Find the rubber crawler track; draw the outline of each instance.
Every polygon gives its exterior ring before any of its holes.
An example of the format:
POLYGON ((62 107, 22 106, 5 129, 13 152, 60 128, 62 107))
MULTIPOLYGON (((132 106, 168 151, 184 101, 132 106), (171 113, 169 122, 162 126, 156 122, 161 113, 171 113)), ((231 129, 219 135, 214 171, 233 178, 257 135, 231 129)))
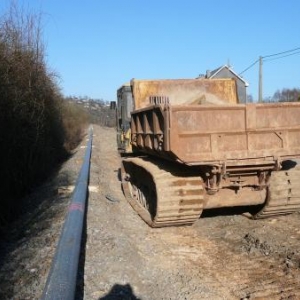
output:
POLYGON ((271 176, 269 181, 268 194, 265 206, 253 218, 258 219, 269 217, 286 214, 292 213, 300 210, 300 185, 299 181, 300 177, 300 169, 293 169, 286 171, 276 171, 272 172, 271 176))
MULTIPOLYGON (((169 226, 186 225, 194 223, 200 216, 203 210, 204 194, 203 183, 201 177, 183 167, 174 166, 171 164, 151 160, 144 158, 137 157, 133 158, 128 158, 124 159, 121 171, 123 192, 131 205, 140 216, 146 222, 152 227, 162 227, 169 226), (152 180, 151 188, 154 192, 151 199, 148 197, 147 201, 152 201, 155 209, 153 214, 132 196, 132 191, 131 186, 132 182, 138 182, 141 187, 144 181, 150 176, 152 180), (129 173, 130 179, 127 178, 129 173)), ((149 184, 149 182, 144 184, 149 184)))

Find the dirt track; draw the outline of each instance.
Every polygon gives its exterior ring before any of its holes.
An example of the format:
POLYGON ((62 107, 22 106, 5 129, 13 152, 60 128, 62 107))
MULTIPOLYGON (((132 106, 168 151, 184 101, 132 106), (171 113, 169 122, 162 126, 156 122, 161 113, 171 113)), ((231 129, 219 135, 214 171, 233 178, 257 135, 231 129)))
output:
POLYGON ((299 214, 258 221, 248 219, 232 210, 221 216, 218 211, 206 214, 192 226, 171 228, 151 229, 139 218, 126 201, 122 193, 118 176, 120 160, 116 150, 115 130, 94 126, 94 143, 90 183, 91 187, 89 201, 84 276, 84 299, 157 299, 300 299, 300 241, 299 214))

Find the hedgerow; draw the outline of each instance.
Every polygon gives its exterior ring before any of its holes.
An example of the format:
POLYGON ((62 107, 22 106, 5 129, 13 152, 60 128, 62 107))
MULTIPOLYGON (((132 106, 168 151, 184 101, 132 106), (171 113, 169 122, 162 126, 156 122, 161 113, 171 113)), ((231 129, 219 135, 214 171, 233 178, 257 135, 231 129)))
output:
POLYGON ((68 154, 80 141, 86 125, 86 120, 80 111, 76 116, 64 102, 57 83, 57 76, 48 69, 45 60, 45 51, 42 39, 41 15, 25 13, 13 3, 7 13, 0 18, 0 185, 1 189, 0 208, 0 225, 6 222, 17 210, 20 197, 48 176, 57 164, 63 160, 68 154))

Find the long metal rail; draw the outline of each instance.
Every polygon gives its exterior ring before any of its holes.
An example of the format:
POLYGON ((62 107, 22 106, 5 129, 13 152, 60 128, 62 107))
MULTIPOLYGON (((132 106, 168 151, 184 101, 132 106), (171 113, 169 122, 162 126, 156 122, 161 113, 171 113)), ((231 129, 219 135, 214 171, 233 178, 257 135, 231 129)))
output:
POLYGON ((51 268, 41 300, 60 300, 74 300, 76 289, 76 284, 79 259, 83 227, 85 214, 85 210, 88 186, 89 179, 90 161, 92 146, 92 140, 93 133, 92 126, 89 130, 89 138, 82 166, 76 184, 71 202, 69 206, 68 212, 62 231, 51 268))

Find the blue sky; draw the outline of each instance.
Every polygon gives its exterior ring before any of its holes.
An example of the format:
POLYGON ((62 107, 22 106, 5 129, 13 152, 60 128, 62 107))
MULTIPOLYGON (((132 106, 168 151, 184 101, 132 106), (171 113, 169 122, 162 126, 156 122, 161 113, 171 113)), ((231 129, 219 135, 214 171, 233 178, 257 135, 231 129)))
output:
MULTIPOLYGON (((300 47, 300 0, 254 0, 248 1, 226 0, 184 0, 126 0, 19 0, 20 5, 28 11, 35 13, 42 13, 48 67, 60 75, 59 84, 64 95, 87 96, 98 99, 115 100, 117 88, 131 79, 194 78, 208 70, 212 70, 229 62, 235 72, 240 73, 261 56, 265 56, 300 47)), ((287 57, 263 63, 263 91, 264 97, 272 96, 277 89, 300 87, 300 53, 287 57)), ((242 75, 250 84, 248 91, 256 100, 258 93, 258 63, 242 75)), ((2 15, 8 6, 10 0, 0 0, 0 11, 2 15)))

